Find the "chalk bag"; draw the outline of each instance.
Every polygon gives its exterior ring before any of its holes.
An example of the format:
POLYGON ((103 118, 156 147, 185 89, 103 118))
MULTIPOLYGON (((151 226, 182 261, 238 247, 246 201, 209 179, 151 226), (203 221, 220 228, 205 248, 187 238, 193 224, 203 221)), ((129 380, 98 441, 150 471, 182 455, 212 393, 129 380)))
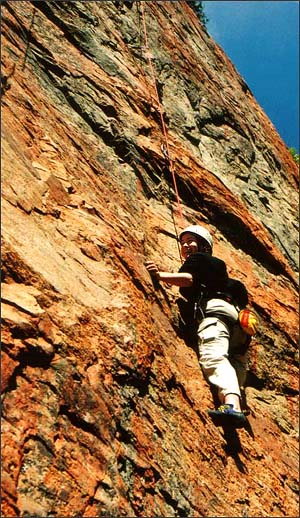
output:
POLYGON ((241 310, 240 310, 238 318, 239 318, 240 327, 241 326, 245 333, 251 336, 255 335, 258 329, 259 324, 259 320, 258 316, 255 312, 255 311, 251 309, 246 308, 241 310))

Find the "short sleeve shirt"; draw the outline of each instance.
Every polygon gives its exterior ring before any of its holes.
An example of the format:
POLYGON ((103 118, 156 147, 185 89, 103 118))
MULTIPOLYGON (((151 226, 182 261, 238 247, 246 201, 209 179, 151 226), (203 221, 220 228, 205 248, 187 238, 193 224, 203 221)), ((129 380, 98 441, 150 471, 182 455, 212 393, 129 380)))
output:
POLYGON ((180 288, 180 292, 185 298, 190 299, 197 297, 204 288, 209 292, 220 292, 225 291, 228 281, 228 276, 225 262, 220 259, 205 253, 196 253, 190 255, 178 271, 181 272, 186 272, 191 274, 193 278, 193 285, 190 287, 180 288))

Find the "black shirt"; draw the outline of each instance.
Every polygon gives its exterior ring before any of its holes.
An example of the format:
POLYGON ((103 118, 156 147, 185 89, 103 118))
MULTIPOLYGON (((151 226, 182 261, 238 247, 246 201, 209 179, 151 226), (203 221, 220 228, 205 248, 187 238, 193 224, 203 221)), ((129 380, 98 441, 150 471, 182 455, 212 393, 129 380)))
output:
POLYGON ((179 270, 179 272, 186 272, 191 274, 193 278, 193 285, 190 287, 184 287, 179 290, 184 297, 188 299, 193 299, 199 296, 204 290, 213 296, 214 293, 227 291, 226 289, 228 282, 228 277, 226 265, 222 260, 210 255, 206 253, 196 253, 189 256, 179 270))

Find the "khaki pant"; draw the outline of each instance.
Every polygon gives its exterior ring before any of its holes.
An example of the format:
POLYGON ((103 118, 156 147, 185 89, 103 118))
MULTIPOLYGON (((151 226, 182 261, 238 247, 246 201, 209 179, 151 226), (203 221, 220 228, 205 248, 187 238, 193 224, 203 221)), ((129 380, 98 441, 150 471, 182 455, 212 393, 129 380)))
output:
MULTIPOLYGON (((203 371, 208 381, 217 387, 220 400, 223 404, 224 398, 227 394, 234 394, 241 396, 240 388, 244 383, 246 375, 246 356, 240 356, 232 359, 233 366, 228 358, 229 340, 230 335, 229 330, 226 324, 216 317, 211 316, 207 316, 200 322, 198 330, 199 360, 203 371)), ((234 306, 224 301, 218 300, 218 311, 222 305, 223 314, 234 321, 237 317, 237 311, 234 306)), ((211 303, 211 314, 213 308, 211 303)))

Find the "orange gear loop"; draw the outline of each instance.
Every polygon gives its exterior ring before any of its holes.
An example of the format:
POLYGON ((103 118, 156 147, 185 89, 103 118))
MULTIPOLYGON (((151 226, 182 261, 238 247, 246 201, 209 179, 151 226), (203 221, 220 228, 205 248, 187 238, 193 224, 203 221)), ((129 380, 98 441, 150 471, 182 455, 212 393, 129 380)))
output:
MULTIPOLYGON (((162 104, 161 104, 157 87, 157 83, 154 68, 152 62, 152 55, 150 51, 148 40, 147 30, 145 18, 145 12, 143 2, 141 2, 141 9, 143 26, 144 36, 144 49, 146 50, 145 55, 147 58, 152 77, 155 92, 157 100, 161 123, 163 133, 165 142, 165 146, 162 146, 162 151, 165 157, 168 159, 169 169, 171 173, 175 191, 178 209, 178 212, 180 216, 182 228, 184 225, 184 221, 177 185, 176 180, 175 173, 172 161, 170 157, 170 151, 167 130, 164 119, 162 104)), ((174 219, 173 219, 176 235, 178 239, 178 235, 176 225, 174 219)))

